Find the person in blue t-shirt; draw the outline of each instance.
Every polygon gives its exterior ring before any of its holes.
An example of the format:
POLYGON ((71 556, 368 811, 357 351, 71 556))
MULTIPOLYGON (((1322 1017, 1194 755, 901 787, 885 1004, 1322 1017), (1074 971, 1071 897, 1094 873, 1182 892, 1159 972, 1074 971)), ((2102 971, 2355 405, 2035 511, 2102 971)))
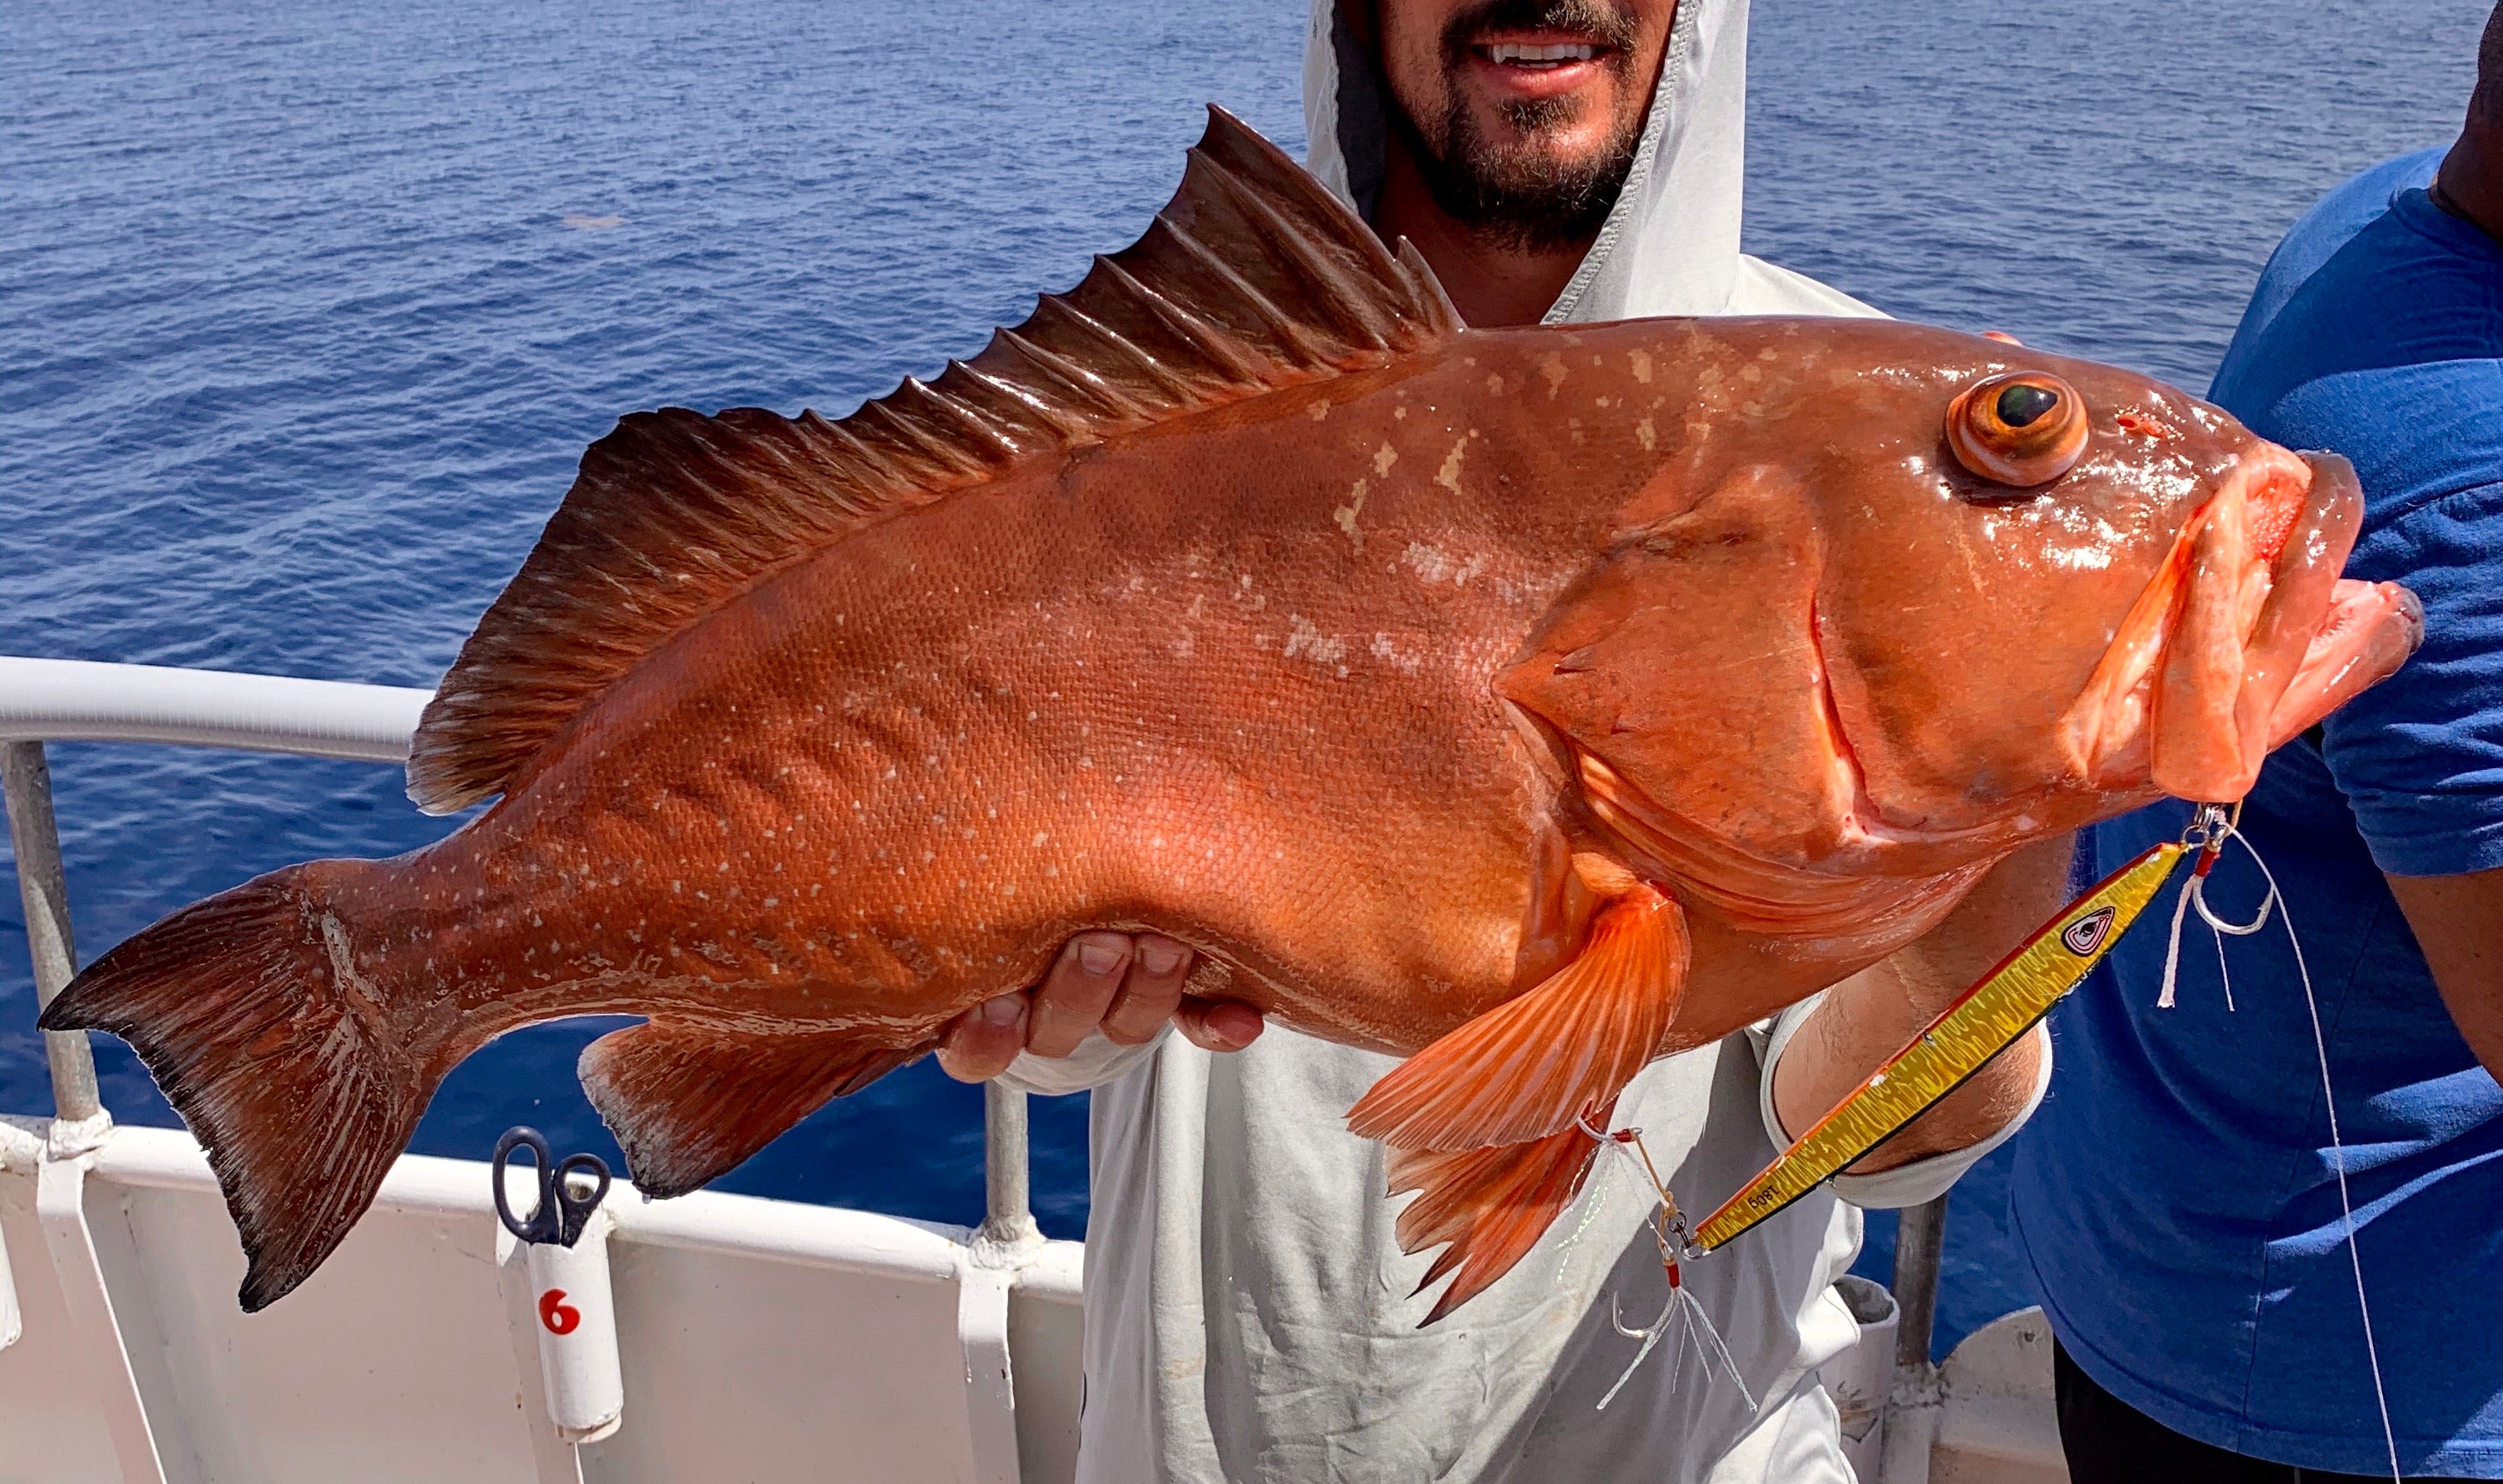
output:
MULTIPOLYGON (((2055 1334, 2062 1436, 2074 1481, 2293 1481, 2354 1475, 2503 1479, 2503 7, 2485 30, 2478 93, 2458 143, 2377 165, 2334 191, 2293 228, 2269 262, 2211 394, 2264 437, 2351 458, 2368 502, 2348 575, 2406 583, 2424 603, 2424 646, 2395 674, 2272 757, 2248 799, 2241 830, 2276 875, 2316 1003, 2334 1101, 2327 1104, 2303 977, 2280 925, 2214 947, 2194 914, 2181 939, 2176 1009, 2158 1009, 2172 891, 2057 1016, 2057 1080, 2018 1153, 2011 1206, 2055 1334), (2351 1266, 2329 1117, 2333 1111, 2354 1217, 2351 1266), (2378 1389, 2358 1299, 2358 1267, 2378 1346, 2378 1389)), ((2167 804, 2085 832, 2085 870, 2107 872, 2185 827, 2189 806, 2167 804)), ((2247 922, 2265 899, 2261 871, 2230 847, 2209 884, 2218 916, 2247 922)))

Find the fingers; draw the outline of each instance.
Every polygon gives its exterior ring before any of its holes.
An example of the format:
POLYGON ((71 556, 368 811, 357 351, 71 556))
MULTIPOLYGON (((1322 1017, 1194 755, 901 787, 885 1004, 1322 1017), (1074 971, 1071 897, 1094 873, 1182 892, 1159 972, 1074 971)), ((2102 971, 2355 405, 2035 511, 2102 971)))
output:
POLYGON ((980 1082, 1004 1072, 1026 1044, 1029 1014, 1029 994, 1021 991, 993 998, 959 1015, 943 1032, 937 1053, 942 1069, 958 1081, 980 1082))
POLYGON ((1248 1046, 1261 1034, 1266 1022, 1258 1010, 1237 1001, 1205 999, 1185 995, 1175 1013, 1176 1027, 1196 1046, 1212 1052, 1234 1052, 1248 1046))
POLYGON ((1124 933, 1098 931, 1077 935, 1065 947, 1035 996, 1026 1046, 1040 1056, 1068 1056, 1104 1019, 1123 983, 1123 973, 1133 962, 1132 940, 1124 933))
POLYGON ((1144 934, 1137 938, 1134 960, 1120 990, 1102 1018, 1101 1028, 1106 1038, 1119 1045, 1137 1045, 1149 1040, 1172 1018, 1181 1002, 1183 984, 1189 972, 1192 954, 1186 946, 1159 935, 1144 934))
POLYGON ((1194 958, 1187 946, 1162 936, 1098 931, 1073 937, 1037 989, 995 997, 960 1015, 943 1031, 937 1054, 944 1072, 961 1081, 979 1082, 1004 1072, 1022 1050, 1052 1057, 1068 1056, 1096 1029, 1117 1045, 1139 1045, 1152 1038, 1170 1019, 1196 1045, 1216 1053, 1240 1050, 1260 1036, 1265 1022, 1259 1011, 1236 1001, 1205 999, 1183 994, 1194 958))

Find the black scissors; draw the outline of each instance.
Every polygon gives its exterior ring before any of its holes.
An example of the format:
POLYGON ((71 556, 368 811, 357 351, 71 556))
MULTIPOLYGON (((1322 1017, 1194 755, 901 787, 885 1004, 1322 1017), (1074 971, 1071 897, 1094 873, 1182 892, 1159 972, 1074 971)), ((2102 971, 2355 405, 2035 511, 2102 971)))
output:
POLYGON ((535 1128, 517 1126, 507 1130, 497 1141, 491 1164, 496 1208, 503 1226, 521 1241, 572 1247, 611 1185, 611 1173, 602 1158, 583 1152, 557 1161, 547 1141, 535 1128), (505 1175, 516 1149, 527 1148, 534 1154, 538 1200, 528 1220, 516 1218, 508 1202, 505 1175), (587 1196, 576 1194, 571 1178, 578 1173, 592 1177, 598 1184, 587 1196))

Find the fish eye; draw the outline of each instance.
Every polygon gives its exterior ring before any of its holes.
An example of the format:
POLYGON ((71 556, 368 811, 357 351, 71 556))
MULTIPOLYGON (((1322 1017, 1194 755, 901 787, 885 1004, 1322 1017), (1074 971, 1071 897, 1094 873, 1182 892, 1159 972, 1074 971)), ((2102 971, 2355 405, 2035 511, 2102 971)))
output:
POLYGON ((2015 488, 2033 488, 2064 475, 2079 459, 2089 435, 2084 401, 2066 381, 2044 372, 2019 371, 1989 377, 1967 389, 1950 403, 1946 416, 1946 439, 1958 462, 1976 476, 2015 488))

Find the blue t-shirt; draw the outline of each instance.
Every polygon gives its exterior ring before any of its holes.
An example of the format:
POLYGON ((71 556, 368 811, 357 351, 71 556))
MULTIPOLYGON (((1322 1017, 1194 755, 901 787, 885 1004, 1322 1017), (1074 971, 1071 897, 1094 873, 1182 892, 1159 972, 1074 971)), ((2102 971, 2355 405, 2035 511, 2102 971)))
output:
MULTIPOLYGON (((2503 1479, 2503 1093, 2458 1035, 2383 878, 2503 868, 2503 247, 2428 199, 2439 150, 2387 162, 2347 183, 2297 224, 2270 261, 2211 395, 2258 432, 2294 448, 2341 451, 2359 470, 2368 511, 2347 575, 2405 582, 2425 604, 2425 644, 2398 673, 2272 756, 2248 800, 2242 827, 2277 874, 2319 1001, 2372 1318, 2402 1465, 2410 1472, 2503 1479)), ((2087 1373, 2131 1405, 2190 1437, 2273 1461, 2368 1475, 2387 1468, 2340 1208, 2312 1026, 2283 929, 2224 941, 2233 1013, 2212 935, 2192 916, 2182 938, 2177 1009, 2155 1009, 2177 884, 2056 1015, 2057 1078, 2018 1150, 2010 1204, 2055 1330, 2087 1373)), ((2189 807, 2167 803, 2086 832, 2084 868, 2100 874, 2183 830, 2189 807)), ((2229 847, 2209 892, 2218 915, 2246 921, 2263 897, 2258 871, 2229 847)))

